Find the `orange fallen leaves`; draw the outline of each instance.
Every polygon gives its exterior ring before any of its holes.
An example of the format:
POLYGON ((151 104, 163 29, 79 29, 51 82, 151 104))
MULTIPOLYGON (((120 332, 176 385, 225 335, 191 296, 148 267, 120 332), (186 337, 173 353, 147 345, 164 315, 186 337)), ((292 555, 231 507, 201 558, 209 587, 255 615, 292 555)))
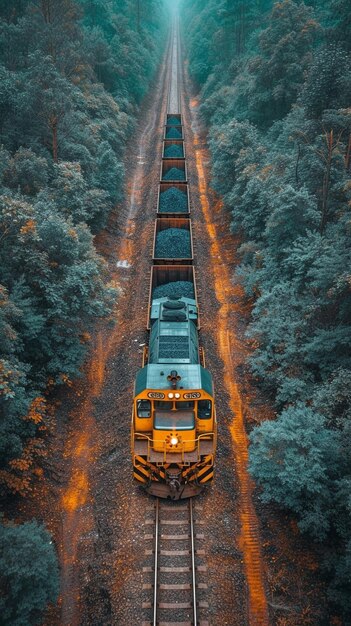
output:
POLYGON ((20 232, 20 234, 24 235, 25 234, 34 233, 36 230, 36 221, 32 219, 30 219, 21 227, 20 232))

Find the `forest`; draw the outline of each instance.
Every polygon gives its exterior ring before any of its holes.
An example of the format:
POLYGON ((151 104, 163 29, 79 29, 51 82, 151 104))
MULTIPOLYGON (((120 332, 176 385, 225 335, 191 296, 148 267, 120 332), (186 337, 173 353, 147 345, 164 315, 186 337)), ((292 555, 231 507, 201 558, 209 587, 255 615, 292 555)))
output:
MULTIPOLYGON (((211 184, 230 216, 233 241, 240 241, 239 265, 231 281, 243 287, 250 314, 246 339, 251 351, 248 366, 250 381, 274 410, 274 420, 256 415, 250 430, 249 468, 259 499, 296 521, 301 533, 317 547, 330 605, 347 625, 351 619, 351 231, 351 4, 347 0, 176 0, 170 6, 179 4, 184 55, 211 153, 211 184)), ((98 321, 107 319, 118 303, 118 292, 111 283, 106 261, 97 250, 95 238, 118 213, 125 200, 126 145, 136 127, 142 106, 155 78, 168 40, 170 17, 166 0, 1 0, 0 15, 0 504, 0 581, 0 625, 17 626, 40 623, 48 605, 58 602, 60 582, 58 547, 41 519, 23 522, 21 506, 43 478, 47 443, 56 427, 51 398, 81 376, 98 321)))
POLYGON ((299 528, 320 546, 330 603, 341 610, 347 624, 351 614, 351 408, 350 333, 351 309, 350 277, 351 137, 351 7, 348 0, 284 0, 274 3, 269 0, 183 0, 182 11, 190 74, 199 95, 201 116, 209 130, 213 188, 222 196, 226 209, 230 212, 232 232, 240 237, 240 266, 233 280, 241 282, 252 308, 248 337, 252 350, 250 369, 257 385, 275 406, 276 419, 259 422, 250 434, 250 471, 259 487, 263 502, 274 502, 297 519, 299 528))
MULTIPOLYGON (((45 438, 52 428, 47 394, 78 376, 89 345, 90 333, 96 320, 108 314, 116 299, 116 292, 109 286, 102 257, 95 250, 94 237, 107 223, 111 209, 123 199, 124 172, 123 161, 126 142, 135 125, 140 104, 154 75, 166 38, 165 11, 161 0, 107 0, 102 3, 98 0, 2 0, 0 7, 0 331, 0 494, 3 505, 8 499, 26 497, 41 474, 40 459, 45 453, 45 438)), ((0 558, 1 584, 0 604, 1 624, 22 625, 37 623, 48 602, 55 602, 58 592, 58 562, 52 539, 44 526, 33 522, 17 525, 5 518, 0 526, 1 554, 0 558)))

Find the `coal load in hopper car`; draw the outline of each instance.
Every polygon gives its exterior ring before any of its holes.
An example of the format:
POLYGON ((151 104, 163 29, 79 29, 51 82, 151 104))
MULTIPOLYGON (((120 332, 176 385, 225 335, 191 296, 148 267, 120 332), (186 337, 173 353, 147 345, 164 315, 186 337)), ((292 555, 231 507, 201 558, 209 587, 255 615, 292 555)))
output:
POLYGON ((193 262, 193 250, 192 235, 191 220, 184 218, 158 218, 155 223, 153 254, 153 262, 159 264, 175 263, 177 264, 182 263, 187 264, 193 262))
POLYGON ((174 182, 170 183, 162 181, 159 185, 158 201, 157 212, 159 217, 174 216, 179 213, 184 214, 184 217, 189 216, 189 196, 188 185, 185 183, 174 182))

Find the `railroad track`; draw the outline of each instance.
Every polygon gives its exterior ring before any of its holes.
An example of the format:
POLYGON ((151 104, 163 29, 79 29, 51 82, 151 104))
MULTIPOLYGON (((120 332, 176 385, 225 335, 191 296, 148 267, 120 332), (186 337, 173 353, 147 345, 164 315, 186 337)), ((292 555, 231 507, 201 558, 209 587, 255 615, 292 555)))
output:
MULTIPOLYGON (((195 509, 192 498, 179 504, 164 502, 157 499, 153 510, 155 519, 149 518, 149 524, 153 523, 153 534, 147 534, 145 538, 153 540, 153 549, 145 551, 147 555, 153 557, 153 564, 143 569, 152 579, 151 583, 144 584, 143 588, 152 592, 152 602, 144 602, 144 608, 152 609, 151 621, 145 621, 142 626, 209 626, 209 621, 200 617, 208 607, 208 602, 200 599, 201 594, 206 594, 207 584, 198 580, 206 575, 207 569, 205 565, 199 563, 204 555, 204 550, 198 547, 198 543, 204 540, 204 534, 196 532, 194 527, 201 524, 202 520, 195 521, 195 509)), ((197 507, 198 511, 203 507, 197 507)))
MULTIPOLYGON (((208 603, 207 567, 204 561, 205 551, 203 546, 204 538, 202 530, 204 523, 201 517, 202 506, 191 498, 180 501, 161 500, 157 498, 148 508, 148 513, 145 522, 146 527, 145 538, 148 545, 145 551, 146 563, 143 569, 143 599, 142 606, 146 620, 142 622, 142 626, 210 626, 207 616, 208 603)), ((167 90, 167 115, 181 114, 181 58, 179 28, 179 19, 175 17, 172 28, 169 51, 169 61, 170 65, 167 90)), ((165 266, 170 271, 177 266, 165 266)), ((185 271, 193 268, 192 261, 185 271)), ((189 281, 188 272, 183 277, 189 281)), ((157 264, 153 269, 157 271, 157 264)), ((188 185, 186 180, 183 185, 188 185)))
POLYGON ((180 113, 180 56, 179 33, 179 19, 177 16, 174 20, 172 27, 171 40, 170 63, 170 75, 167 100, 167 113, 180 113))

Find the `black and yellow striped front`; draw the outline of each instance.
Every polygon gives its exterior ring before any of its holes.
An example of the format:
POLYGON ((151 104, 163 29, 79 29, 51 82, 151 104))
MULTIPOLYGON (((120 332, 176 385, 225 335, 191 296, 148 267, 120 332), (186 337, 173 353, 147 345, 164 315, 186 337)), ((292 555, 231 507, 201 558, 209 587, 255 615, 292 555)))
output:
POLYGON ((157 466, 149 462, 142 456, 134 455, 133 473, 134 479, 147 491, 155 495, 160 495, 162 492, 163 497, 169 497, 175 499, 189 497, 189 490, 192 496, 203 490, 204 485, 210 483, 213 478, 214 468, 213 461, 214 463, 213 455, 209 455, 198 462, 185 467, 180 465, 169 465, 157 466), (172 483, 176 475, 177 481, 177 489, 172 488, 172 483))

